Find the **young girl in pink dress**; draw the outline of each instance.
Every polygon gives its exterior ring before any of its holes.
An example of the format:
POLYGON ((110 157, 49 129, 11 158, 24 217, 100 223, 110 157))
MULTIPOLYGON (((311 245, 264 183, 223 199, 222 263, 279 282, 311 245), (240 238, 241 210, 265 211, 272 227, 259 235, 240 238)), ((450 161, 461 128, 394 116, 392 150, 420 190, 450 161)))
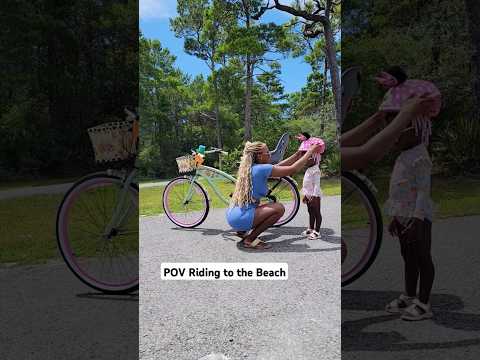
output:
POLYGON ((303 236, 307 236, 309 240, 321 239, 320 230, 322 221, 321 208, 321 198, 322 194, 320 186, 321 173, 319 167, 321 156, 325 149, 325 145, 322 139, 312 137, 307 133, 305 132, 298 135, 296 138, 302 142, 298 151, 308 151, 309 148, 315 144, 319 144, 320 148, 319 151, 313 154, 307 163, 307 169, 304 176, 302 190, 303 198, 302 202, 306 204, 309 212, 309 227, 302 234, 303 236))
POLYGON ((404 262, 405 293, 387 304, 386 311, 392 313, 400 313, 402 319, 414 321, 433 317, 429 300, 434 278, 434 266, 431 254, 431 238, 433 211, 433 204, 430 196, 431 188, 431 175, 432 163, 427 148, 431 132, 431 119, 439 114, 441 103, 440 92, 432 83, 420 80, 407 80, 407 76, 401 68, 393 67, 381 73, 377 80, 380 84, 389 89, 379 110, 396 115, 404 101, 413 96, 434 96, 436 100, 430 108, 426 109, 423 115, 415 119, 409 127, 403 131, 396 142, 396 146, 401 152, 396 160, 390 181, 389 197, 385 205, 385 211, 392 219, 388 228, 391 235, 399 238, 401 252, 404 262))

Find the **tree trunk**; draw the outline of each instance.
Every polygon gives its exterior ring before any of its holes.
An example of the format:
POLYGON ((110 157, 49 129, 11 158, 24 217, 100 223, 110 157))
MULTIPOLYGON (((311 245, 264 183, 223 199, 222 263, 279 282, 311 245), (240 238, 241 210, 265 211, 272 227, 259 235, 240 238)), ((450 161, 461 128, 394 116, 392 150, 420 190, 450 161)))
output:
POLYGON ((215 71, 215 65, 213 61, 213 59, 211 64, 212 68, 212 77, 214 88, 214 111, 215 121, 216 133, 217 147, 221 149, 223 145, 222 143, 221 128, 219 117, 219 99, 218 88, 217 77, 215 71))
POLYGON ((324 62, 323 73, 323 77, 322 98, 324 104, 326 102, 327 88, 327 79, 328 65, 328 61, 326 57, 325 56, 324 62))
POLYGON ((250 56, 247 56, 246 73, 246 79, 245 102, 245 108, 244 129, 245 127, 244 140, 247 141, 251 141, 252 137, 251 109, 251 101, 253 82, 253 65, 251 61, 250 56))
POLYGON ((480 23, 477 18, 480 13, 480 2, 477 0, 465 0, 466 16, 468 29, 470 34, 470 42, 472 49, 472 55, 471 60, 472 72, 471 76, 472 82, 473 104, 473 115, 475 119, 480 119, 480 23))
MULTIPOLYGON (((244 126, 245 130, 244 137, 244 141, 251 141, 252 137, 251 109, 251 100, 253 84, 253 63, 251 55, 247 55, 246 60, 246 77, 245 100, 244 126)), ((248 5, 244 1, 244 8, 246 16, 246 29, 250 28, 250 15, 248 5)))
POLYGON ((341 113, 341 86, 338 72, 338 68, 336 58, 336 52, 334 36, 332 31, 330 22, 326 21, 323 25, 324 29, 324 33, 326 44, 326 54, 328 61, 327 60, 332 84, 332 88, 335 102, 335 104, 337 127, 338 132, 340 131, 341 113))

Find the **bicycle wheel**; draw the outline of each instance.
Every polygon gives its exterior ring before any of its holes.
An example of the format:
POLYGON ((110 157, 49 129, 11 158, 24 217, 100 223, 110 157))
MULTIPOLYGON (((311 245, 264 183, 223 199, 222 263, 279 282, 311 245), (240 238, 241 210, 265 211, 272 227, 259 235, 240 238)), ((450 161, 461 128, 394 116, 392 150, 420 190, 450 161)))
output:
POLYGON ((299 209, 300 203, 300 196, 295 182, 290 177, 282 177, 280 178, 269 178, 267 184, 269 191, 263 202, 280 202, 285 208, 285 213, 274 226, 279 227, 288 223, 295 217, 299 209))
POLYGON ((382 239, 383 229, 383 225, 381 213, 375 198, 368 186, 358 176, 345 171, 342 175, 342 216, 341 221, 342 227, 341 231, 342 235, 341 253, 342 257, 342 286, 348 285, 364 274, 372 264, 378 254, 382 239))
POLYGON ((94 289, 109 293, 128 293, 138 289, 139 276, 138 187, 131 183, 119 212, 121 215, 110 232, 106 233, 123 189, 123 182, 119 177, 102 174, 96 174, 79 180, 66 194, 57 213, 56 229, 58 246, 65 261, 72 272, 83 282, 94 289))
POLYGON ((199 183, 186 177, 179 177, 169 182, 165 188, 163 194, 163 208, 168 218, 175 224, 184 228, 193 228, 201 224, 207 216, 209 211, 209 200, 206 192, 199 183))

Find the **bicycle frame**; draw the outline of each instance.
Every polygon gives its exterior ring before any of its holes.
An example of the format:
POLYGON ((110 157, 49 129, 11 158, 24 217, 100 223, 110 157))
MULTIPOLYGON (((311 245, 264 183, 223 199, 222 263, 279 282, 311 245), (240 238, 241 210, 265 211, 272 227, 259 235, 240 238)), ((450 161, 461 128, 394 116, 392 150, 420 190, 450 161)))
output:
MULTIPOLYGON (((111 219, 109 223, 105 229, 104 236, 107 237, 111 234, 112 230, 119 227, 123 222, 127 215, 130 210, 130 206, 127 207, 126 212, 124 209, 126 201, 127 201, 130 184, 133 183, 133 179, 135 178, 137 171, 136 167, 131 171, 126 173, 122 180, 122 187, 111 219)), ((106 174, 113 174, 115 170, 108 170, 106 174)))
POLYGON ((197 169, 194 175, 190 176, 190 186, 188 191, 183 201, 184 205, 189 202, 193 194, 193 185, 196 180, 200 178, 205 179, 210 186, 218 197, 223 202, 227 205, 229 204, 229 200, 224 197, 220 192, 215 184, 211 179, 214 174, 218 175, 234 184, 236 182, 236 178, 218 169, 212 167, 201 165, 197 169))
MULTIPOLYGON (((218 175, 223 178, 233 183, 236 183, 236 178, 218 169, 211 167, 202 165, 196 169, 195 174, 190 177, 190 186, 188 191, 183 201, 184 205, 189 202, 193 194, 193 185, 196 180, 200 178, 205 179, 210 186, 221 201, 228 205, 230 201, 221 194, 214 182, 210 179, 214 176, 211 175, 218 175)), ((269 191, 265 197, 271 199, 271 194, 279 185, 282 181, 278 181, 269 191)), ((296 181, 292 178, 291 178, 294 182, 297 185, 296 181)))

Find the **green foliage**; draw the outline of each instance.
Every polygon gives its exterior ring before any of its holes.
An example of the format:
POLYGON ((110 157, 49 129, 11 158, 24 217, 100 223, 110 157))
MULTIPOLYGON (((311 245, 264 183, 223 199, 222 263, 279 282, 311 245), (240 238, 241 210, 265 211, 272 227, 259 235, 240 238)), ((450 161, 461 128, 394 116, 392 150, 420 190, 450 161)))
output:
POLYGON ((66 174, 77 174, 94 169, 93 154, 86 128, 115 119, 124 119, 123 106, 137 106, 138 75, 138 19, 131 15, 137 13, 138 2, 100 2, 92 0, 57 2, 43 0, 33 1, 20 0, 2 3, 2 29, 0 36, 0 75, 3 83, 0 89, 0 168, 0 172, 19 177, 30 177, 44 174, 62 176, 66 174))
POLYGON ((437 166, 452 175, 480 173, 480 122, 475 120, 468 119, 461 117, 459 118, 453 118, 451 122, 439 136, 439 138, 433 145, 437 157, 434 159, 437 166))
POLYGON ((373 78, 380 71, 391 65, 399 65, 405 68, 410 78, 434 81, 442 93, 443 107, 439 117, 433 122, 432 148, 434 161, 441 166, 440 171, 453 172, 463 171, 469 168, 468 162, 478 158, 478 136, 474 130, 479 121, 472 118, 472 89, 472 50, 470 45, 472 41, 465 25, 466 17, 465 2, 442 0, 431 2, 412 0, 405 0, 394 2, 385 0, 377 1, 367 1, 349 0, 344 6, 342 28, 342 66, 346 68, 356 65, 362 66, 362 80, 360 94, 354 101, 351 111, 345 121, 345 130, 353 127, 375 112, 385 92, 378 87, 373 78))
MULTIPOLYGON (((292 135, 303 130, 326 138, 328 153, 335 151, 335 133, 333 104, 330 84, 322 72, 324 59, 321 40, 312 39, 308 48, 304 49, 304 44, 299 34, 292 31, 290 26, 282 26, 253 20, 251 16, 260 9, 263 1, 249 0, 243 2, 235 0, 217 0, 209 1, 179 0, 177 10, 178 16, 171 20, 171 27, 177 37, 183 37, 185 52, 207 62, 211 71, 208 77, 199 76, 193 79, 175 67, 175 58, 157 41, 140 38, 140 82, 141 140, 140 167, 142 176, 166 178, 175 176, 177 172, 175 158, 186 154, 199 145, 216 146, 216 131, 220 132, 224 149, 230 154, 222 157, 222 169, 235 175, 243 148, 247 58, 253 64, 254 76, 251 92, 251 120, 253 131, 253 139, 267 143, 270 149, 274 149, 281 135, 286 132, 292 135), (276 59, 280 57, 306 55, 313 71, 301 92, 286 95, 280 79, 282 68, 276 59), (250 25, 245 24, 248 9, 250 25), (215 120, 218 114, 218 126, 215 120)), ((292 137, 287 156, 297 150, 298 144, 292 137)), ((218 166, 218 162, 207 157, 207 164, 218 166)), ((338 168, 332 168, 331 173, 336 173, 338 168)))
POLYGON ((238 169, 239 162, 241 158, 243 151, 243 147, 244 146, 240 145, 238 147, 233 149, 229 151, 228 155, 226 155, 222 156, 222 171, 224 171, 234 176, 236 176, 238 169))

